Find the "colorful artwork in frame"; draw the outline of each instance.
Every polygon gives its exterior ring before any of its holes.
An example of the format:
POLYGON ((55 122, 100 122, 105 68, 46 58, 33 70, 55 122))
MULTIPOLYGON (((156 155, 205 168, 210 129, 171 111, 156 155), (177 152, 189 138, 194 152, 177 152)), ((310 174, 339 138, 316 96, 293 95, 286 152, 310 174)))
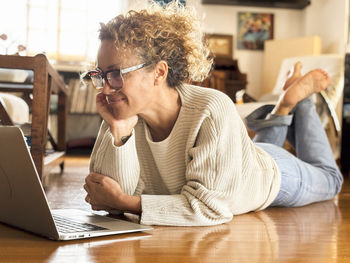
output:
POLYGON ((274 16, 273 14, 263 13, 239 12, 238 15, 238 26, 237 47, 238 49, 259 50, 264 50, 264 43, 266 40, 273 39, 273 30, 274 16))

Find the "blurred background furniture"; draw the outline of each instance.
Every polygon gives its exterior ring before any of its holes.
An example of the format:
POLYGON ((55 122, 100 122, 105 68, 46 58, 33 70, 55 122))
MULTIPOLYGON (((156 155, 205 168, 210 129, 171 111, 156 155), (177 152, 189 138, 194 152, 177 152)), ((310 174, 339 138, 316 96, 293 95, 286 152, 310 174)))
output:
MULTIPOLYGON (((66 132, 67 104, 67 89, 65 84, 59 75, 50 64, 45 55, 40 54, 33 57, 27 56, 22 56, 0 55, 0 68, 5 69, 14 69, 21 70, 25 72, 32 72, 33 80, 28 82, 24 79, 19 81, 15 80, 13 81, 3 77, 0 83, 0 92, 9 92, 22 93, 31 111, 30 140, 30 150, 40 178, 55 165, 60 165, 62 171, 64 166, 64 157, 66 146, 66 141, 65 136, 66 132), (50 102, 51 94, 57 94, 58 98, 57 125, 57 142, 51 133, 48 128, 48 122, 50 110, 50 102), (53 149, 49 154, 46 150, 47 140, 49 140, 53 149)), ((13 125, 17 119, 16 114, 17 106, 14 107, 9 103, 4 102, 10 97, 2 95, 2 99, 5 105, 2 108, 2 113, 9 111, 8 118, 3 119, 4 114, 0 114, 1 120, 1 125, 13 125)), ((23 114, 24 118, 27 118, 27 109, 18 114, 23 114)), ((17 105, 24 104, 16 99, 12 99, 12 103, 16 101, 17 105)))
MULTIPOLYGON (((29 107, 27 103, 21 98, 12 94, 4 93, 0 93, 0 104, 1 102, 0 108, 3 109, 1 112, 5 117, 5 114, 7 114, 11 121, 15 123, 22 124, 29 122, 29 107)), ((3 118, 1 114, 0 120, 4 119, 3 118)))
POLYGON ((228 95, 235 103, 237 91, 246 89, 247 81, 247 76, 245 73, 241 73, 238 65, 238 61, 234 59, 228 58, 214 58, 214 67, 210 74, 208 78, 201 83, 195 82, 193 84, 205 87, 213 88, 221 91, 228 95))
POLYGON ((236 99, 235 95, 237 91, 246 89, 247 81, 247 76, 245 73, 241 73, 238 64, 238 60, 234 59, 226 58, 215 58, 214 63, 214 70, 212 75, 215 81, 223 82, 223 87, 222 89, 234 102, 236 99))

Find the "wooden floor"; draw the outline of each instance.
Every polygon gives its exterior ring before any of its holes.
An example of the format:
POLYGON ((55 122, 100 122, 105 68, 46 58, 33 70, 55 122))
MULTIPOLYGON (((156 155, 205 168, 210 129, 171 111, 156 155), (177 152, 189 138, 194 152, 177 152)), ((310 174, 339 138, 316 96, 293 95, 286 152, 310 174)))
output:
MULTIPOLYGON (((229 223, 217 226, 207 227, 156 227, 151 231, 146 233, 128 234, 74 241, 62 242, 52 241, 0 224, 0 262, 174 262, 250 262, 315 262, 319 263, 350 262, 350 181, 347 179, 340 195, 334 200, 315 204, 299 208, 274 208, 259 212, 237 216, 229 223)), ((52 208, 73 208, 90 209, 84 201, 85 193, 82 188, 84 178, 88 172, 88 158, 69 157, 66 161, 65 171, 63 175, 53 174, 47 177, 44 182, 49 202, 52 208)))

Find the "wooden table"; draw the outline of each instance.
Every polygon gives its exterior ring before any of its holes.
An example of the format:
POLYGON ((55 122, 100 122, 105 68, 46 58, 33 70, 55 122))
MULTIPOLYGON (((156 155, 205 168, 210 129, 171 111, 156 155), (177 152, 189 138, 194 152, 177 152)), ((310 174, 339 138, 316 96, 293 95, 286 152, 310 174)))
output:
MULTIPOLYGON (((315 262, 319 263, 350 262, 350 182, 347 178, 341 195, 335 200, 329 201, 298 208, 271 208, 259 212, 236 216, 231 222, 222 225, 205 227, 155 227, 152 231, 141 233, 119 235, 73 241, 52 241, 0 224, 0 262, 14 263, 19 262, 35 263, 46 262, 85 262, 114 262, 139 262, 166 263, 199 262, 203 263, 240 262, 255 263, 286 262, 290 263, 315 262)), ((84 179, 88 172, 88 159, 68 158, 66 162, 65 172, 61 174, 52 174, 43 181, 50 205, 54 208, 74 208, 89 209, 89 205, 84 202, 85 193, 82 188, 84 179)))
POLYGON ((44 173, 44 167, 49 168, 56 164, 60 164, 63 170, 63 155, 66 148, 66 141, 65 137, 66 131, 67 105, 67 89, 65 84, 59 75, 49 63, 45 55, 40 54, 33 57, 27 56, 22 56, 0 55, 0 68, 4 68, 28 70, 32 70, 34 75, 33 83, 0 83, 0 91, 5 92, 23 92, 27 95, 31 93, 33 97, 31 104, 32 121, 31 132, 31 153, 39 175, 42 177, 44 173), (49 133, 48 130, 48 119, 50 111, 50 98, 51 94, 58 94, 58 128, 57 143, 51 138, 55 151, 45 158, 45 149, 49 133))

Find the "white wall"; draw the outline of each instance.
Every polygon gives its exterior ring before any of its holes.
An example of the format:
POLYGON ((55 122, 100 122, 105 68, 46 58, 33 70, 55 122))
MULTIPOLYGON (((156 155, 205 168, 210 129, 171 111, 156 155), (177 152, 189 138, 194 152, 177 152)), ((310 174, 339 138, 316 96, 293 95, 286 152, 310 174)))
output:
POLYGON ((309 35, 319 35, 322 40, 322 49, 323 53, 344 53, 345 47, 345 43, 347 35, 347 23, 348 9, 347 0, 313 0, 311 5, 303 11, 304 20, 305 22, 302 28, 302 34, 306 36, 309 35))

